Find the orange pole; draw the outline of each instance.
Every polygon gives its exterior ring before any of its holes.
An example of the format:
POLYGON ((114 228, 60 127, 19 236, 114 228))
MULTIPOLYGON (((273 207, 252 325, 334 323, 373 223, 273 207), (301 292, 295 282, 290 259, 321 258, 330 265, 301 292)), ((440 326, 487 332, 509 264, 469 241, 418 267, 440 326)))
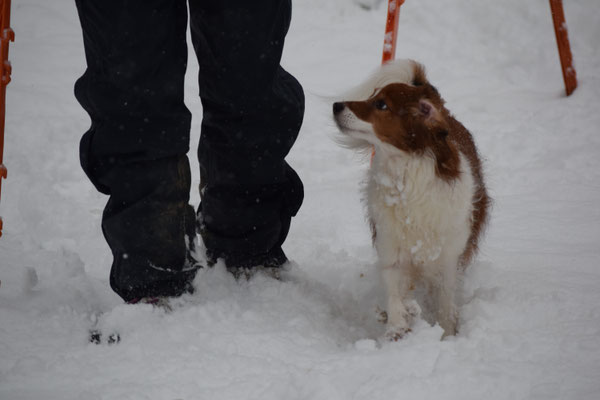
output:
MULTIPOLYGON (((10 83, 12 70, 10 62, 8 60, 8 54, 9 42, 14 40, 14 33, 10 26, 10 18, 11 0, 0 0, 0 58, 0 145, 0 198, 1 196, 1 188, 2 178, 7 178, 7 169, 3 163, 4 144, 5 110, 6 86, 10 83)), ((0 216, 0 237, 2 233, 3 224, 2 219, 0 216)))
POLYGON ((406 0, 388 0, 388 8, 385 32, 382 60, 382 64, 383 64, 394 59, 395 57, 399 16, 400 7, 404 2, 406 0))
POLYGON ((555 32, 565 86, 567 97, 576 89, 577 85, 576 71, 573 65, 573 59, 570 47, 566 22, 565 19, 562 0, 549 0, 552 14, 555 32))
MULTIPOLYGON (((388 0, 388 6, 386 23, 382 59, 382 64, 384 64, 395 59, 396 45, 399 20, 399 14, 401 5, 403 4, 405 0, 388 0)), ((373 148, 371 156, 371 163, 375 154, 375 149, 373 148)))

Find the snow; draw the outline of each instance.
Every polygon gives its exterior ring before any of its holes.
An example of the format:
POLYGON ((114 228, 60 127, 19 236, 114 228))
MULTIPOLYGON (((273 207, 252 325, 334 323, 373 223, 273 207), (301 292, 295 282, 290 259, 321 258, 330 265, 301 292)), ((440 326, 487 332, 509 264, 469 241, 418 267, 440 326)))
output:
MULTIPOLYGON (((440 342, 441 328, 419 320, 410 335, 395 344, 381 340, 384 330, 375 313, 382 296, 359 190, 369 162, 336 145, 329 98, 361 82, 379 63, 383 42, 386 2, 368 11, 349 0, 296 0, 283 63, 304 85, 308 99, 305 125, 289 159, 306 183, 306 200, 292 227, 285 249, 294 262, 282 283, 261 276, 239 284, 221 267, 201 271, 195 282, 197 293, 175 302, 174 312, 167 314, 146 305, 124 305, 108 286, 109 251, 100 233, 100 214, 106 199, 95 191, 78 166, 78 141, 90 122, 71 94, 74 81, 84 71, 84 57, 75 6, 71 0, 22 0, 13 2, 12 24, 17 36, 9 51, 14 70, 8 90, 5 160, 8 172, 0 208, 5 224, 0 249, 0 400, 37 399, 262 399, 596 399, 600 390, 600 131, 600 112, 600 6, 596 0, 564 3, 580 88, 566 98, 547 0, 406 1, 401 9, 397 55, 422 61, 451 111, 473 132, 485 162, 488 186, 494 199, 492 218, 481 252, 465 276, 460 334, 440 342), (88 343, 88 330, 95 325, 107 332, 118 331, 123 339, 116 345, 88 343)), ((197 145, 201 114, 195 81, 197 66, 189 66, 186 101, 194 113, 192 148, 197 145)), ((194 164, 194 185, 200 179, 194 164)))

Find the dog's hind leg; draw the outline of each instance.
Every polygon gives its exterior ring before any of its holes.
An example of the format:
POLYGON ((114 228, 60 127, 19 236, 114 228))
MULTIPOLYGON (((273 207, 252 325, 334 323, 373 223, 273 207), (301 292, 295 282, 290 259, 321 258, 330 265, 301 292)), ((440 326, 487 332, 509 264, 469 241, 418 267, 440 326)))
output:
POLYGON ((414 283, 408 266, 404 266, 396 263, 382 268, 382 279, 386 289, 387 301, 387 328, 386 337, 395 341, 401 339, 406 333, 410 332, 410 326, 415 313, 413 309, 407 306, 407 302, 409 294, 414 287, 414 283))

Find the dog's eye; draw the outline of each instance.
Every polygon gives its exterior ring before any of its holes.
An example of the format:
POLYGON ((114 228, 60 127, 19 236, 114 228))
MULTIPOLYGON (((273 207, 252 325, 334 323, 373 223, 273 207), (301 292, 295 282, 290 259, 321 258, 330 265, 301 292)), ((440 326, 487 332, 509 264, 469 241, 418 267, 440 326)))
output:
POLYGON ((374 103, 374 107, 379 110, 387 110, 388 108, 388 107, 384 100, 378 100, 374 103))

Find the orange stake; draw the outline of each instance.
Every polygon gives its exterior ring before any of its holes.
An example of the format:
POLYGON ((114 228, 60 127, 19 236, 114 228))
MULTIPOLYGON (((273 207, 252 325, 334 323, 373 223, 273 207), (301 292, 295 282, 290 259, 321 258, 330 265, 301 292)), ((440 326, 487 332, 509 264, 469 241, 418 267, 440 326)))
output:
POLYGON ((400 7, 404 2, 406 0, 388 0, 388 8, 386 25, 382 61, 383 64, 394 59, 395 57, 399 16, 400 7))
MULTIPOLYGON (((400 6, 403 4, 405 0, 388 0, 388 6, 386 23, 382 59, 382 64, 384 64, 395 59, 396 48, 399 17, 400 6)), ((375 154, 375 149, 373 148, 371 156, 371 163, 375 154)))
MULTIPOLYGON (((388 6, 383 49, 382 60, 382 65, 394 59, 395 59, 398 26, 399 20, 399 13, 401 5, 403 4, 405 0, 388 0, 388 6)), ((371 155, 371 164, 375 154, 375 150, 374 146, 371 155)))
MULTIPOLYGON (((11 74, 12 70, 10 62, 8 60, 8 52, 9 42, 14 40, 14 33, 10 26, 10 16, 11 0, 0 0, 0 61, 0 149, 0 198, 1 196, 1 188, 2 178, 7 178, 7 168, 3 165, 4 142, 5 112, 6 87, 9 83, 11 79, 11 74)), ((2 219, 0 216, 0 237, 2 234, 2 219)))
POLYGON ((562 0, 549 0, 553 19, 559 54, 566 91, 566 95, 568 96, 576 89, 577 85, 576 71, 573 65, 573 59, 570 47, 566 22, 563 9, 562 0))

